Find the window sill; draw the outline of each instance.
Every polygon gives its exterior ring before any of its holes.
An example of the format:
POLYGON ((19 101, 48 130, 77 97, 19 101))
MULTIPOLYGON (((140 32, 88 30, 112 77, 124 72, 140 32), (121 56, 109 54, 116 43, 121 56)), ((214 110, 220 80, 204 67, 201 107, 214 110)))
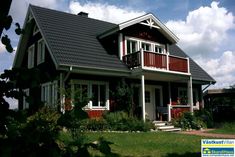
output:
POLYGON ((90 107, 92 108, 86 107, 83 109, 87 110, 109 110, 108 107, 104 106, 106 107, 90 107))

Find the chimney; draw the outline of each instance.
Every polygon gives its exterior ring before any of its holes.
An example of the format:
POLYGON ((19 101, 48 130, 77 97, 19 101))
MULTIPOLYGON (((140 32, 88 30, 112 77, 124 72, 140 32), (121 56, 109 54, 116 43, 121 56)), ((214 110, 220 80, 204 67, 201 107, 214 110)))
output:
POLYGON ((79 12, 78 15, 84 17, 88 17, 88 13, 84 12, 79 12))

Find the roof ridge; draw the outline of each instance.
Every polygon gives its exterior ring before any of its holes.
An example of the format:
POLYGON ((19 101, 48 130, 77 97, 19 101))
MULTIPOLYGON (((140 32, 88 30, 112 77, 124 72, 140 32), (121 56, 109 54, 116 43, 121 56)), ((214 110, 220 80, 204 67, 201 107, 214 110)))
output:
POLYGON ((76 14, 71 13, 62 11, 60 10, 53 9, 51 8, 47 8, 43 7, 30 4, 29 3, 29 7, 34 8, 40 8, 41 9, 53 11, 61 13, 72 16, 75 16, 81 18, 86 18, 86 19, 98 21, 107 23, 115 25, 119 25, 111 22, 110 22, 94 18, 88 17, 83 17, 76 14))

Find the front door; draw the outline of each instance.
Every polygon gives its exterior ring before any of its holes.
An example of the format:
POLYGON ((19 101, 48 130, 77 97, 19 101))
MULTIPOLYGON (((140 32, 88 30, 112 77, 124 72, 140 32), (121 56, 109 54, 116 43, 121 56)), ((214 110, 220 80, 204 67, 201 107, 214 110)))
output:
POLYGON ((156 120, 156 107, 158 106, 162 106, 162 91, 161 87, 157 86, 146 86, 145 89, 145 104, 146 118, 152 120, 156 120))

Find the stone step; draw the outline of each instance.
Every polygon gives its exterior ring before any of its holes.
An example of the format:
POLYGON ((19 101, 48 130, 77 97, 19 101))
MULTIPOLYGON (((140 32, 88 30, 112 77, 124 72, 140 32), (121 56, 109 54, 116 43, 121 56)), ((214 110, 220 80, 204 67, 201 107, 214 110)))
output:
POLYGON ((175 127, 172 125, 166 125, 164 126, 160 126, 156 128, 160 130, 172 129, 175 127))
POLYGON ((169 132, 174 132, 181 131, 181 128, 174 128, 170 129, 166 129, 160 131, 169 132))

